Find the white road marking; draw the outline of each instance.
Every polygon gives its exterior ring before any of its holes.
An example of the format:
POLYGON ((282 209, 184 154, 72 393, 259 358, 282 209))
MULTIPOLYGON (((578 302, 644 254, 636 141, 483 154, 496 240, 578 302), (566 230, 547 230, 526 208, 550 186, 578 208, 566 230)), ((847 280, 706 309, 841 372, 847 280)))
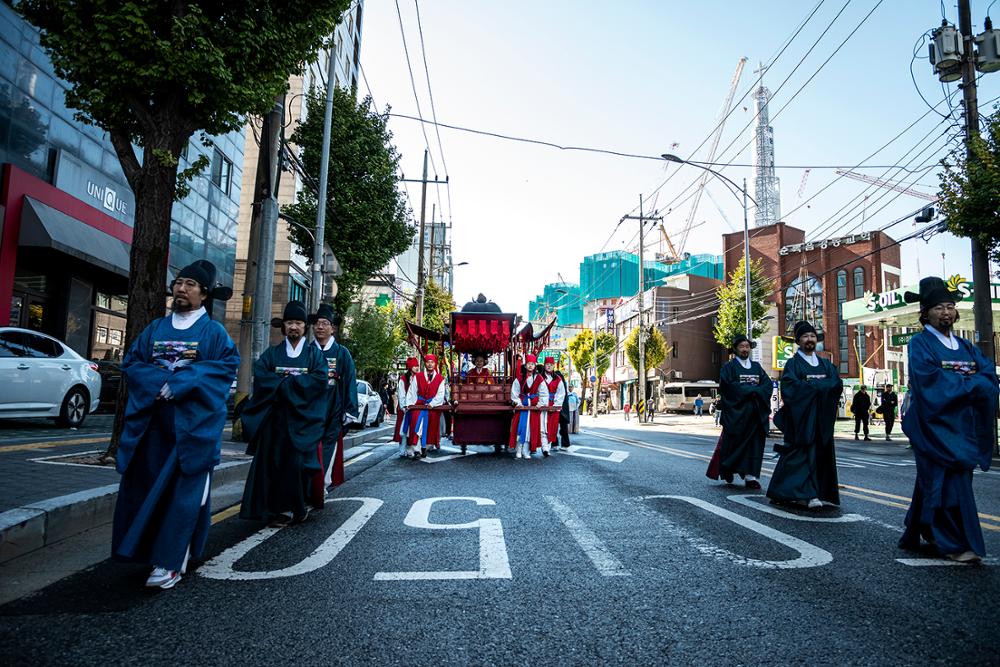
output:
POLYGON ((269 539, 282 530, 281 528, 265 528, 219 554, 195 571, 201 576, 212 579, 227 580, 262 580, 295 576, 314 571, 330 563, 347 545, 383 504, 379 499, 359 497, 329 499, 327 502, 362 502, 361 507, 356 511, 331 535, 305 559, 294 565, 274 571, 238 571, 233 569, 236 563, 257 546, 269 539))
POLYGON ((574 456, 616 463, 620 463, 629 457, 629 453, 621 450, 613 450, 584 446, 574 445, 568 450, 562 450, 563 453, 574 456), (607 453, 607 455, 595 455, 582 453, 582 450, 607 453))
POLYGON ((418 500, 413 504, 404 521, 407 526, 426 529, 465 530, 478 529, 480 546, 479 567, 478 571, 381 572, 375 573, 375 581, 428 580, 506 579, 512 578, 501 522, 496 518, 480 519, 463 524, 445 524, 431 523, 429 517, 433 504, 437 502, 452 501, 464 501, 473 502, 480 506, 494 506, 495 502, 489 499, 474 497, 438 497, 418 500))
POLYGON ((941 558, 896 558, 896 562, 912 567, 963 566, 978 565, 982 564, 986 565, 995 563, 998 559, 990 558, 984 559, 979 563, 963 563, 941 558))
POLYGON ((832 562, 833 556, 829 552, 797 538, 694 497, 667 495, 644 496, 644 500, 663 498, 683 501, 735 523, 781 544, 798 552, 800 557, 792 560, 776 561, 747 558, 713 545, 702 539, 688 535, 685 530, 681 533, 694 547, 706 555, 731 561, 735 564, 770 569, 791 569, 817 567, 832 562))
POLYGON ((57 460, 59 459, 83 456, 102 453, 105 450, 94 450, 92 451, 74 452, 74 453, 51 456, 28 459, 29 462, 34 462, 46 464, 79 467, 84 467, 93 470, 98 470, 102 469, 117 472, 115 466, 102 466, 90 464, 74 463, 57 460))
POLYGON ((461 448, 447 445, 442 445, 440 451, 454 452, 453 454, 445 456, 431 457, 422 458, 420 462, 427 463, 437 463, 454 459, 476 455, 479 452, 473 451, 467 451, 466 455, 461 453, 461 448))
POLYGON ((630 576, 631 574, 607 548, 604 544, 582 521, 575 512, 556 497, 545 495, 545 500, 563 523, 602 576, 630 576))
POLYGON ((796 521, 823 523, 844 523, 864 521, 868 518, 858 514, 846 514, 837 517, 809 516, 801 515, 772 506, 750 500, 752 498, 765 498, 764 494, 754 494, 750 495, 736 495, 728 496, 729 500, 765 513, 796 521))
POLYGON ((361 454, 350 459, 344 462, 345 466, 351 465, 370 456, 374 455, 374 452, 366 452, 368 453, 361 454))

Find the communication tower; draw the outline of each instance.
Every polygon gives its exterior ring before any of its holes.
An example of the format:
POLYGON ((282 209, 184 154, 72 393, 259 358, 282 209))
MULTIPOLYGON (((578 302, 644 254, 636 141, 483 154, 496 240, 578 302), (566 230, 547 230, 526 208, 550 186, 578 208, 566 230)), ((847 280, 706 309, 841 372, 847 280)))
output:
POLYGON ((774 132, 769 123, 768 103, 772 93, 764 86, 762 80, 755 92, 755 108, 757 116, 757 125, 755 131, 753 157, 753 197, 757 205, 754 212, 754 227, 762 227, 774 224, 780 221, 780 200, 779 179, 775 176, 774 145, 774 132))

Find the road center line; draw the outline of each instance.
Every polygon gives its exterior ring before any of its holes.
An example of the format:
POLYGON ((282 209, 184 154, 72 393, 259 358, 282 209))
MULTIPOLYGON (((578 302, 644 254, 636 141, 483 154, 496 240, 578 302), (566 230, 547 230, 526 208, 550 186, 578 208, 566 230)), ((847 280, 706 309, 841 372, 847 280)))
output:
POLYGON ((589 529, 572 509, 556 497, 545 495, 545 500, 562 522, 601 575, 606 577, 615 576, 630 576, 631 574, 622 564, 607 548, 601 540, 589 529))

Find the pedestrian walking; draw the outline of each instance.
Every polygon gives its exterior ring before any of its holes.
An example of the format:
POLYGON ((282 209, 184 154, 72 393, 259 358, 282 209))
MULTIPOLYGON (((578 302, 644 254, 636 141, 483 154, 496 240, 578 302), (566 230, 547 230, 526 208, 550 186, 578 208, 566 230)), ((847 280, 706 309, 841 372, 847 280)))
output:
MULTIPOLYGON (((571 390, 568 395, 566 405, 569 411, 569 432, 574 433, 578 433, 578 424, 581 401, 575 390, 571 390)), ((562 438, 562 446, 566 448, 570 447, 568 434, 562 438)))
POLYGON ((328 363, 320 349, 306 341, 307 313, 303 303, 294 299, 285 306, 282 319, 273 321, 272 325, 281 327, 285 339, 264 351, 254 365, 252 393, 241 415, 244 431, 250 442, 246 452, 253 455, 244 490, 240 516, 245 519, 268 522, 273 528, 304 521, 310 512, 307 503, 318 506, 322 503, 312 482, 314 475, 322 471, 322 458, 316 452, 324 436, 327 413, 328 363))
POLYGON ((627 403, 623 406, 623 409, 625 421, 630 421, 631 404, 627 403))
POLYGON ((542 444, 543 457, 547 457, 551 450, 558 448, 558 441, 560 426, 560 418, 566 395, 566 385, 561 375, 555 369, 555 359, 547 356, 544 360, 544 378, 549 397, 548 406, 553 409, 546 414, 546 426, 542 444))
POLYGON ((839 494, 833 433, 843 386, 836 368, 827 360, 816 355, 816 344, 823 339, 809 322, 798 322, 794 328, 794 336, 799 349, 786 363, 781 380, 782 407, 775 415, 775 424, 784 434, 783 444, 774 445, 779 457, 767 491, 767 496, 778 502, 796 503, 815 509, 822 507, 824 502, 839 506, 839 494))
POLYGON ((908 344, 910 402, 901 425, 912 446, 917 474, 911 503, 905 518, 905 531, 899 542, 900 548, 918 550, 922 538, 944 557, 960 562, 977 562, 985 556, 986 551, 972 487, 974 468, 989 470, 996 425, 995 414, 998 396, 998 381, 994 363, 969 341, 953 334, 953 327, 960 317, 954 305, 961 297, 949 290, 941 278, 930 277, 920 280, 919 293, 905 292, 906 302, 920 302, 919 320, 925 329, 913 337, 908 344))
POLYGON ((891 436, 896 417, 896 413, 898 405, 898 397, 892 385, 886 385, 885 389, 882 395, 882 401, 877 411, 881 413, 885 426, 885 441, 891 441, 891 436))
POLYGON ((230 387, 239 365, 239 353, 224 328, 210 317, 212 299, 227 300, 233 291, 216 283, 216 267, 202 259, 182 269, 171 285, 172 313, 149 324, 132 344, 120 367, 129 392, 115 464, 121 476, 113 520, 112 555, 115 560, 153 566, 145 586, 169 589, 181 579, 190 557, 201 558, 210 525, 210 494, 212 469, 220 462, 221 439, 230 387))
POLYGON ((699 393, 696 397, 694 404, 694 414, 700 418, 703 414, 704 401, 701 395, 699 393))
POLYGON ((720 426, 721 422, 722 409, 721 404, 721 397, 716 397, 713 401, 710 406, 710 410, 713 414, 716 426, 720 426))
POLYGON ((652 423, 654 419, 655 414, 656 398, 650 398, 646 403, 647 407, 646 418, 646 423, 652 423))
POLYGON ((871 402, 871 398, 865 385, 860 385, 858 393, 854 395, 851 405, 851 410, 855 419, 855 440, 859 440, 859 432, 863 426, 864 441, 870 441, 869 432, 869 425, 871 402))
POLYGON ((308 323, 313 326, 314 342, 327 362, 327 411, 321 448, 322 470, 313 481, 320 486, 313 490, 312 496, 319 503, 316 507, 321 508, 326 489, 332 482, 332 461, 338 447, 343 447, 343 436, 351 422, 358 417, 359 411, 357 392, 355 363, 349 350, 337 342, 333 334, 334 311, 328 304, 321 304, 316 313, 309 316, 308 323))
POLYGON ((515 450, 515 459, 530 459, 532 454, 541 447, 543 438, 543 429, 540 406, 547 406, 549 398, 544 376, 537 368, 537 356, 528 353, 525 358, 518 375, 512 383, 510 399, 513 405, 522 410, 516 410, 512 422, 509 448, 515 450))
POLYGON ((733 483, 734 475, 740 475, 748 489, 761 489, 759 479, 766 437, 768 432, 772 386, 770 378, 760 364, 749 359, 753 343, 741 333, 734 338, 732 348, 736 356, 722 367, 720 378, 719 399, 724 407, 721 411, 723 431, 706 475, 713 480, 721 478, 728 484, 733 483))
POLYGON ((443 405, 446 401, 444 376, 437 370, 438 357, 433 354, 425 354, 424 359, 425 370, 418 373, 409 387, 406 401, 409 408, 415 410, 410 422, 410 436, 409 440, 411 456, 426 458, 428 447, 439 447, 441 435, 441 411, 430 409, 443 405))
POLYGON ((396 422, 394 430, 393 441, 398 442, 400 446, 399 456, 407 458, 414 456, 409 443, 410 424, 412 417, 411 413, 407 410, 409 406, 407 396, 410 385, 415 383, 415 377, 419 370, 419 360, 415 357, 411 357, 406 360, 406 370, 399 377, 396 390, 397 407, 396 414, 396 422))

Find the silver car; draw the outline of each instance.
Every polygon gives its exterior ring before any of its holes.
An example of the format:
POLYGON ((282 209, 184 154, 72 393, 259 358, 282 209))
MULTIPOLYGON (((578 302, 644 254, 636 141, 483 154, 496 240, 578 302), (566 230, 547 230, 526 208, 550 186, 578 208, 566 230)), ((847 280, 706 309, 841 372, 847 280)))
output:
POLYGON ((82 425, 88 414, 97 409, 100 400, 101 380, 97 364, 87 360, 56 339, 40 332, 10 327, 0 327, 0 418, 54 418, 59 425, 74 428, 82 425))
POLYGON ((359 416, 350 420, 359 428, 364 428, 367 426, 379 426, 384 420, 385 414, 385 410, 382 399, 369 383, 363 380, 357 380, 357 390, 358 406, 359 416))

